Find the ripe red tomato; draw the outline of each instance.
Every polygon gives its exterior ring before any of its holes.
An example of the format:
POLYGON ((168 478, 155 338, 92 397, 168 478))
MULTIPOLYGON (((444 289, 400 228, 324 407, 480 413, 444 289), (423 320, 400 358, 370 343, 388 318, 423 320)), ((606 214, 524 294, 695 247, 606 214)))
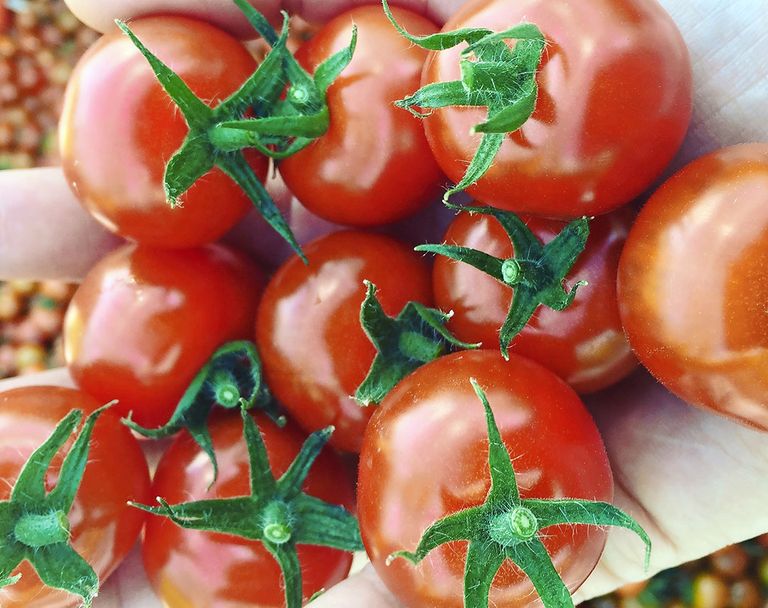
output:
MULTIPOLYGON (((489 172, 467 191, 483 203, 520 212, 563 218, 605 213, 627 202, 647 188, 669 162, 685 136, 691 112, 691 69, 687 49, 672 19, 655 0, 598 0, 585 3, 579 0, 478 0, 469 3, 445 25, 444 31, 465 27, 483 27, 497 31, 525 21, 539 26, 548 41, 538 78, 539 95, 534 114, 522 128, 507 137, 489 172)), ((485 108, 449 108, 437 110, 425 120, 426 134, 439 165, 452 180, 459 181, 478 147, 480 136, 471 134, 471 128, 485 119, 485 108)), ((460 79, 459 56, 462 47, 430 55, 421 84, 460 79)))
MULTIPOLYGON (((280 571, 276 561, 260 543, 222 534, 182 529, 166 518, 149 516, 143 546, 143 560, 151 583, 163 604, 169 608, 204 608, 253 605, 265 608, 282 608, 285 601, 280 571)), ((161 459, 154 477, 152 492, 172 504, 194 500, 225 498, 249 495, 249 463, 242 422, 238 415, 214 415, 210 428, 219 465, 219 473, 217 483, 208 491, 212 476, 210 464, 200 449, 187 434, 180 435, 161 459)), ((304 490, 320 499, 354 510, 354 485, 346 465, 334 454, 326 449, 312 466, 304 490)), ((323 547, 301 545, 297 548, 301 566, 305 598, 344 579, 348 574, 352 558, 351 554, 323 547)), ((265 416, 257 414, 256 419, 263 437, 274 475, 282 475, 300 450, 304 437, 294 426, 279 428, 265 416)))
MULTIPOLYGON (((69 519, 72 527, 72 546, 94 568, 102 583, 133 547, 144 523, 145 515, 127 506, 126 501, 151 498, 148 466, 138 443, 113 410, 101 415, 94 428, 88 461, 69 519)), ((0 500, 7 500, 21 469, 34 450, 48 438, 58 423, 73 409, 81 409, 86 416, 102 404, 81 391, 58 387, 26 387, 0 393, 0 486, 0 500)), ((17 583, 0 589, 0 604, 5 608, 67 608, 81 605, 81 598, 43 585, 35 572, 26 561, 15 571, 23 575, 17 583)), ((60 453, 54 460, 47 481, 49 491, 55 485, 62 458, 60 453)))
MULTIPOLYGON (((415 550, 424 531, 435 521, 447 515, 485 502, 491 484, 488 468, 488 436, 483 409, 469 381, 472 376, 484 387, 503 441, 513 461, 522 498, 582 498, 610 502, 613 491, 611 470, 599 432, 580 399, 565 383, 539 364, 513 354, 505 362, 495 349, 455 353, 426 364, 399 383, 380 405, 367 428, 360 458, 358 505, 362 537, 373 565, 390 590, 409 608, 462 608, 466 543, 448 543, 434 550, 417 568, 400 559, 386 565, 387 557, 396 550, 415 550)), ((605 531, 581 526, 548 527, 543 542, 568 588, 576 589, 593 569, 605 543, 605 531)), ((522 571, 506 562, 494 580, 490 605, 503 606, 524 605, 534 589, 522 571)))
MULTIPOLYGON (((434 199, 444 178, 431 153, 422 127, 417 119, 392 104, 418 87, 422 69, 427 53, 400 36, 388 21, 380 7, 365 6, 353 9, 328 22, 312 39, 301 47, 296 55, 300 63, 311 72, 324 60, 349 44, 353 23, 359 28, 358 43, 351 63, 328 90, 330 117, 329 131, 301 152, 280 163, 280 172, 289 188, 308 209, 319 216, 337 223, 360 226, 385 224, 413 214, 434 199)), ((424 17, 403 9, 396 9, 397 18, 415 33, 428 34, 436 32, 438 28, 424 17)))
POLYGON ((719 150, 692 162, 669 180, 647 201, 631 230, 620 261, 618 291, 621 316, 633 350, 651 373, 680 398, 768 431, 768 318, 766 314, 768 287, 764 272, 768 265, 768 144, 745 144, 719 150))
MULTIPOLYGON (((573 303, 562 312, 541 306, 524 329, 512 342, 511 351, 535 360, 556 373, 579 392, 586 393, 603 388, 619 380, 635 367, 636 363, 622 329, 616 296, 616 275, 619 256, 633 217, 630 211, 621 211, 592 220, 586 247, 568 276, 573 280, 586 280, 589 284, 580 288, 573 303)), ((513 290, 473 267, 438 255, 433 267, 433 286, 436 305, 442 310, 455 312, 447 326, 460 339, 467 342, 482 342, 484 348, 493 349, 498 343, 500 330, 509 310, 513 290)), ((500 258, 510 258, 513 254, 513 246, 498 221, 487 215, 462 213, 452 222, 443 240, 447 243, 473 248, 500 258)), ((526 218, 527 226, 545 243, 551 241, 564 226, 559 222, 537 218, 526 218)))
POLYGON ((134 421, 145 427, 155 427, 167 422, 178 401, 196 373, 220 345, 231 340, 250 338, 263 280, 261 271, 243 255, 221 245, 185 250, 164 250, 128 244, 109 254, 90 271, 76 292, 65 317, 64 336, 66 361, 75 380, 82 389, 102 401, 119 399, 118 410, 125 415, 132 411, 134 421))
MULTIPOLYGON (((163 188, 165 164, 182 143, 188 131, 184 117, 161 87, 147 61, 126 35, 116 29, 100 39, 80 60, 69 82, 60 127, 61 155, 65 174, 76 195, 87 209, 106 227, 122 236, 155 246, 172 247, 191 247, 215 240, 244 216, 252 206, 245 194, 220 169, 213 169, 192 186, 182 198, 183 208, 170 209, 163 188)), ((132 20, 130 26, 143 43, 184 80, 198 97, 213 105, 235 91, 256 68, 255 60, 237 39, 209 24, 189 18, 161 16, 132 20)), ((248 160, 262 180, 266 174, 267 160, 253 153, 248 160)))
POLYGON ((431 301, 429 270, 424 260, 407 246, 388 237, 344 230, 322 238, 303 248, 310 262, 307 267, 295 256, 281 267, 267 285, 257 315, 256 338, 267 382, 273 393, 305 431, 310 432, 332 425, 337 428, 330 443, 346 451, 360 451, 363 432, 374 409, 360 407, 351 396, 365 377, 374 358, 375 350, 360 326, 360 307, 367 291, 362 280, 367 279, 377 285, 380 303, 388 316, 396 315, 408 301, 413 300, 429 305, 431 301))

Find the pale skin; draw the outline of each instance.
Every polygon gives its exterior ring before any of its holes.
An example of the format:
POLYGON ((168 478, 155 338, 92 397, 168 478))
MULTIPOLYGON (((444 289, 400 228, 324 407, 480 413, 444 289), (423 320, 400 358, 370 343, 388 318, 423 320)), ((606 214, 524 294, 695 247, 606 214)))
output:
MULTIPOLYGON (((593 411, 604 438, 613 467, 616 484, 616 504, 634 516, 647 529, 654 543, 650 572, 642 572, 642 544, 624 531, 613 532, 595 572, 575 595, 578 601, 599 595, 660 570, 709 553, 721 547, 768 531, 768 486, 768 436, 684 404, 640 372, 614 390, 592 401, 593 411)), ((677 167, 703 153, 725 145, 753 141, 768 141, 768 122, 756 118, 764 115, 768 89, 768 18, 762 0, 662 0, 662 4, 672 14, 688 43, 694 64, 695 110, 691 130, 673 166, 677 167)), ((0 278, 81 278, 97 258, 118 243, 81 210, 57 169, 0 172, 0 278)), ((241 35, 248 30, 236 7, 226 0, 68 0, 72 9, 83 21, 103 31, 115 20, 153 13, 181 12, 211 21, 241 35)), ((332 589, 311 604, 313 608, 395 608, 399 606, 369 567, 332 589)), ((258 0, 253 3, 273 19, 281 7, 314 20, 323 20, 365 0, 258 0)), ((464 0, 401 0, 396 4, 409 7, 442 23, 464 0)), ((20 383, 68 384, 67 372, 57 371, 1 382, 2 391, 20 383)), ((108 592, 100 605, 111 606, 108 592)))

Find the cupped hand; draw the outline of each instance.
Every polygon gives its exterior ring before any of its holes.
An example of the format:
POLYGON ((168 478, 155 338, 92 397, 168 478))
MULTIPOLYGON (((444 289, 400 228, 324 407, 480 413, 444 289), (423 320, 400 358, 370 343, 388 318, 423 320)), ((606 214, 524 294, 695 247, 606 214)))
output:
MULTIPOLYGON (((577 594, 577 600, 587 599, 658 571, 768 530, 768 490, 763 482, 768 474, 768 437, 682 403, 641 372, 618 386, 592 399, 590 405, 604 437, 615 474, 617 505, 638 519, 655 541, 650 573, 642 572, 642 548, 627 532, 612 531, 599 566, 577 594)), ((768 91, 768 37, 763 35, 768 26, 762 0, 740 0, 735 4, 716 0, 665 0, 661 2, 676 20, 691 50, 694 68, 695 109, 691 128, 674 168, 714 148, 747 141, 768 141, 768 123, 755 119, 763 113, 768 91)), ((59 169, 0 171, 0 278, 80 278, 94 262, 118 242, 84 212, 73 197, 59 169)), ((68 0, 71 7, 84 22, 104 31, 116 19, 163 12, 183 13, 199 17, 246 36, 248 29, 230 0, 68 0)), ((312 608, 395 608, 399 606, 369 567, 312 602, 312 608)), ((273 19, 281 8, 321 21, 353 5, 368 3, 372 0, 260 0, 254 4, 273 19)), ((400 0, 397 4, 410 7, 442 23, 464 0, 400 0)), ((66 373, 60 371, 1 382, 0 390, 19 383, 59 384, 68 382, 66 373)), ((298 234, 308 237, 327 227, 293 208, 290 220, 298 234)), ((229 237, 242 244, 253 245, 243 237, 259 219, 251 217, 229 237)), ((289 196, 277 196, 282 208, 291 210, 289 196)), ((98 606, 110 606, 108 593, 98 606)))

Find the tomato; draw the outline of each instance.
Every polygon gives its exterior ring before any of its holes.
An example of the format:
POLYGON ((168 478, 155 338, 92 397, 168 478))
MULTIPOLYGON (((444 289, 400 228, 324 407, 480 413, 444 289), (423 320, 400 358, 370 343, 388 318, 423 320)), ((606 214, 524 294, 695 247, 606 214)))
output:
MULTIPOLYGON (((616 275, 619 256, 632 220, 632 214, 626 210, 592 220, 586 247, 569 274, 572 281, 586 280, 589 284, 580 288, 573 303, 561 312, 542 305, 523 330, 512 342, 511 351, 533 359, 552 370, 579 392, 591 392, 607 386, 619 380, 635 367, 636 363, 622 329, 616 296, 616 275)), ((436 305, 442 310, 455 312, 447 327, 460 339, 467 342, 482 342, 485 348, 494 348, 511 303, 513 290, 468 264, 453 261, 437 255, 433 270, 433 283, 436 305)), ((452 222, 443 240, 447 243, 473 248, 500 258, 510 258, 514 253, 510 240, 497 220, 487 215, 462 213, 452 222)), ((550 242, 564 226, 560 222, 537 218, 526 218, 527 226, 545 243, 550 242)))
MULTIPOLYGON (((100 39, 80 60, 69 81, 60 126, 61 157, 66 178, 82 204, 106 227, 122 236, 155 246, 172 247, 191 247, 217 239, 246 214, 252 205, 245 194, 220 169, 213 169, 193 185, 181 199, 183 208, 172 209, 167 202, 163 187, 164 166, 182 143, 188 131, 184 117, 161 87, 147 61, 126 35, 116 29, 100 39)), ((238 40, 212 25, 186 17, 150 17, 130 21, 131 29, 152 51, 184 80, 198 97, 213 105, 238 89, 256 68, 256 62, 238 40)), ((249 156, 250 164, 262 179, 266 176, 267 160, 254 154, 249 156)))
POLYGON ((768 265, 768 144, 747 144, 719 150, 692 162, 667 181, 646 203, 631 230, 619 266, 619 301, 621 316, 631 344, 641 362, 671 391, 692 404, 699 405, 768 431, 768 318, 765 313, 768 293, 765 270, 768 265))
MULTIPOLYGON (((390 589, 407 608, 463 608, 463 583, 467 544, 452 542, 435 549, 417 568, 399 558, 387 566, 387 557, 396 550, 414 550, 425 530, 435 521, 447 515, 485 502, 490 486, 488 463, 488 436, 483 409, 468 379, 474 377, 485 390, 503 441, 512 458, 522 498, 578 498, 611 501, 613 486, 610 466, 597 428, 577 395, 565 383, 539 364, 514 354, 505 362, 495 350, 457 352, 426 364, 399 383, 380 404, 367 429, 360 458, 358 509, 363 540, 376 571, 390 589)), ((568 588, 574 591, 589 574, 602 553, 606 531, 570 525, 547 528, 543 542, 568 588)), ((522 571, 505 562, 495 579, 489 605, 502 606, 525 605, 534 591, 522 571)))
MULTIPOLYGON (((352 62, 328 90, 330 125, 328 132, 299 153, 280 163, 280 172, 289 188, 308 209, 319 216, 337 223, 358 226, 381 225, 411 215, 434 199, 444 178, 432 156, 421 125, 417 119, 392 104, 419 86, 421 70, 428 53, 403 38, 395 31, 379 7, 366 6, 353 9, 328 22, 296 54, 298 61, 311 72, 324 60, 349 44, 353 23, 359 28, 358 42, 352 62)), ((407 10, 399 9, 394 12, 413 31, 420 34, 434 33, 438 28, 427 19, 407 10)))
POLYGON ((250 338, 263 277, 259 269, 243 255, 221 245, 185 250, 164 250, 128 244, 109 254, 90 271, 76 292, 65 317, 64 336, 66 361, 75 380, 82 389, 102 401, 119 399, 118 410, 125 415, 133 411, 133 420, 144 427, 155 427, 167 422, 181 396, 197 372, 220 345, 231 340, 250 338))
POLYGON ((305 431, 310 432, 332 425, 336 428, 330 444, 347 451, 359 451, 363 432, 374 409, 360 407, 351 396, 367 374, 376 352, 360 325, 360 307, 367 291, 362 281, 367 278, 379 287, 377 295, 386 314, 395 316, 409 300, 413 300, 429 305, 431 298, 429 270, 424 260, 407 246, 388 237, 345 230, 326 236, 306 246, 304 250, 311 263, 306 267, 296 256, 281 267, 267 285, 257 315, 256 340, 262 358, 266 380, 273 393, 305 431))
MULTIPOLYGON (((538 78, 539 94, 534 113, 522 128, 507 136, 492 167, 469 192, 482 203, 515 211, 562 218, 601 214, 622 205, 641 193, 665 168, 684 138, 691 112, 691 69, 687 49, 672 19, 655 0, 598 0, 586 3, 579 0, 477 0, 466 5, 445 26, 445 31, 466 27, 483 27, 497 31, 525 21, 539 26, 548 41, 538 78)), ((456 183, 463 175, 480 142, 480 136, 471 134, 472 127, 486 119, 486 108, 451 108, 435 110, 424 122, 429 143, 442 170, 456 183)), ((425 67, 422 84, 460 80, 459 54, 463 46, 431 55, 425 67)))
MULTIPOLYGON (((284 593, 278 564, 260 543, 218 533, 184 530, 165 518, 149 517, 142 549, 145 567, 152 585, 165 606, 169 608, 233 608, 246 605, 267 608, 284 606, 284 593)), ((224 498, 249 495, 249 462, 240 416, 229 414, 214 417, 210 429, 219 465, 218 481, 210 490, 206 489, 213 479, 209 460, 187 434, 179 436, 162 458, 155 474, 152 491, 172 504, 194 500, 224 498)), ((300 545, 298 551, 303 579, 305 598, 344 579, 351 566, 351 554, 329 548, 300 545)), ((354 502, 354 485, 346 467, 336 455, 326 449, 313 465, 304 488, 307 493, 334 504, 340 504, 351 510, 354 502)), ((255 417, 263 436, 274 475, 282 475, 300 450, 304 437, 294 426, 279 428, 262 414, 255 417)))
MULTIPOLYGON (((73 547, 95 570, 103 582, 123 559, 137 540, 145 519, 144 514, 127 506, 127 500, 142 500, 151 498, 148 467, 138 443, 113 410, 101 415, 94 428, 87 466, 69 517, 73 547)), ((73 409, 79 409, 88 414, 103 405, 81 391, 59 387, 26 387, 0 393, 0 486, 0 500, 7 500, 22 467, 31 455, 51 434, 59 421, 73 409)), ((44 586, 27 561, 15 572, 23 574, 18 583, 0 589, 0 604, 5 608, 58 608, 80 606, 81 599, 66 592, 44 586)), ((54 460, 47 481, 49 491, 55 485, 62 458, 60 453, 54 460)))

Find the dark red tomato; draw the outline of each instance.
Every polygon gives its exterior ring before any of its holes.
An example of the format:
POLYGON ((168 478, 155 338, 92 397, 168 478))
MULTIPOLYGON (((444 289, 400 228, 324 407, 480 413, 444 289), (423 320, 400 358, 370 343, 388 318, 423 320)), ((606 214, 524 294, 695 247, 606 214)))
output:
MULTIPOLYGON (((691 69, 687 49, 672 19, 655 0, 520 0, 476 0, 466 5, 445 26, 446 31, 462 27, 485 27, 497 31, 525 21, 538 25, 548 40, 539 77, 539 97, 534 114, 521 129, 507 137, 490 171, 468 192, 484 203, 516 211, 561 218, 601 214, 620 206, 641 193, 660 174, 682 142, 691 114, 691 69)), ((474 108, 437 109, 425 122, 427 137, 440 166, 453 181, 460 180, 481 139, 471 133, 471 126, 483 121, 487 110, 474 108)), ((459 79, 459 48, 432 55, 425 68, 422 84, 459 79)))
MULTIPOLYGON (((87 466, 69 517, 72 533, 72 546, 93 567, 102 583, 134 546, 145 520, 145 514, 126 505, 128 500, 146 500, 151 498, 148 466, 137 441, 122 423, 114 410, 101 414, 94 428, 87 466)), ((34 450, 48 438, 58 423, 73 409, 81 409, 86 416, 102 404, 83 392, 67 388, 47 386, 21 388, 0 393, 0 485, 0 500, 7 500, 21 469, 34 450)), ((0 589, 0 604, 5 608, 59 608, 79 606, 83 600, 66 592, 45 587, 29 564, 25 561, 15 572, 23 575, 16 584, 0 589)), ((55 458, 47 480, 48 490, 53 489, 62 460, 61 453, 55 458)))
MULTIPOLYGON (((166 247, 191 247, 215 240, 246 214, 252 204, 231 180, 217 168, 204 175, 182 198, 183 208, 171 209, 167 203, 163 187, 165 165, 189 132, 184 118, 158 82, 147 61, 124 33, 116 29, 99 40, 80 60, 69 82, 60 127, 61 152, 64 171, 72 188, 85 207, 106 227, 122 236, 152 245, 166 247)), ((184 17, 150 17, 131 21, 130 27, 152 52, 179 74, 196 95, 212 106, 235 91, 255 69, 256 62, 237 39, 207 23, 184 17)), ((255 154, 249 157, 252 166, 263 179, 268 161, 255 154)))
MULTIPOLYGON (((260 543, 222 534, 181 529, 165 518, 149 516, 143 546, 143 559, 151 583, 163 604, 169 608, 234 608, 247 605, 265 608, 283 608, 285 599, 280 570, 276 562, 260 543)), ((195 500, 227 498, 249 494, 249 462, 240 416, 224 415, 213 418, 210 429, 219 466, 218 480, 209 492, 212 475, 210 463, 198 446, 187 434, 182 434, 162 457, 154 477, 153 494, 164 498, 171 504, 195 500)), ((332 452, 325 450, 313 465, 303 489, 311 495, 354 511, 354 483, 344 463, 332 452)), ((344 579, 351 567, 351 554, 329 548, 299 545, 298 550, 303 580, 305 598, 344 579)), ((278 428, 264 416, 258 415, 256 419, 262 434, 273 473, 278 477, 284 473, 300 450, 304 437, 295 427, 278 428)))
MULTIPOLYGON (((330 128, 328 132, 303 151, 280 163, 280 171, 288 187, 306 207, 319 216, 338 223, 359 226, 369 226, 385 224, 413 214, 434 199, 444 178, 433 158, 419 120, 394 106, 394 102, 418 88, 422 69, 427 53, 400 36, 377 5, 354 8, 327 23, 296 55, 301 64, 311 72, 324 60, 349 44, 353 23, 359 27, 358 43, 352 62, 329 89, 330 128)), ((414 34, 433 34, 439 29, 424 17, 403 9, 395 9, 395 16, 414 34)))
MULTIPOLYGON (((485 390, 503 440, 513 461, 522 498, 578 498, 611 501, 613 490, 611 470, 599 432, 580 399, 565 383, 539 364, 513 354, 505 362, 495 350, 465 351, 443 357, 420 368, 398 384, 377 409, 367 429, 360 459, 358 508, 364 544, 376 570, 391 591, 409 608, 463 608, 463 589, 466 543, 448 543, 434 550, 417 568, 402 559, 386 565, 387 556, 398 550, 414 550, 425 530, 435 521, 454 512, 484 503, 491 483, 488 468, 488 435, 483 408, 468 379, 474 376, 485 390)), ((547 527, 543 541, 566 585, 574 591, 594 568, 605 542, 605 530, 574 526, 547 527)), ((507 561, 496 576, 489 603, 494 606, 523 606, 533 594, 533 587, 522 572, 507 561)))
POLYGON ((646 203, 632 228, 620 261, 618 291, 621 316, 632 346, 641 362, 669 389, 688 402, 708 408, 768 431, 768 280, 768 144, 747 144, 719 150, 691 163, 666 182, 646 203))
MULTIPOLYGON (((623 332, 619 316, 616 294, 616 276, 619 256, 633 217, 631 212, 623 210, 592 220, 586 248, 569 274, 570 282, 586 280, 589 284, 580 288, 572 305, 560 313, 544 306, 538 309, 528 324, 511 344, 511 351, 533 359, 551 369, 579 392, 586 393, 601 389, 621 379, 635 367, 636 363, 623 332)), ((482 342, 484 348, 492 349, 498 345, 499 333, 510 306, 513 290, 469 265, 437 255, 433 271, 433 286, 437 308, 446 311, 453 310, 455 314, 449 322, 449 328, 462 340, 469 342, 482 342)), ((451 224, 444 238, 445 243, 470 247, 501 258, 513 256, 513 247, 498 221, 490 216, 461 213, 451 224)), ((561 222, 537 218, 526 218, 527 226, 544 242, 550 242, 565 225, 561 222)))
POLYGON ((387 315, 396 315, 408 301, 413 300, 429 305, 431 301, 429 269, 422 257, 403 244, 388 237, 360 232, 344 231, 325 236, 303 248, 310 262, 307 267, 296 256, 282 266, 268 284, 258 311, 256 335, 268 385, 278 399, 305 431, 310 432, 332 425, 337 428, 330 442, 339 449, 359 452, 363 433, 374 408, 362 408, 351 396, 367 374, 376 352, 359 324, 360 307, 365 295, 364 278, 372 281, 379 289, 377 295, 387 315))
POLYGON ((234 339, 251 339, 253 320, 263 283, 261 271, 243 255, 221 245, 185 250, 162 250, 129 244, 109 254, 90 271, 76 292, 65 317, 64 334, 66 360, 73 377, 81 388, 103 402, 119 398, 118 410, 123 414, 133 413, 134 420, 140 425, 155 427, 167 422, 178 401, 198 370, 221 344, 234 339))

